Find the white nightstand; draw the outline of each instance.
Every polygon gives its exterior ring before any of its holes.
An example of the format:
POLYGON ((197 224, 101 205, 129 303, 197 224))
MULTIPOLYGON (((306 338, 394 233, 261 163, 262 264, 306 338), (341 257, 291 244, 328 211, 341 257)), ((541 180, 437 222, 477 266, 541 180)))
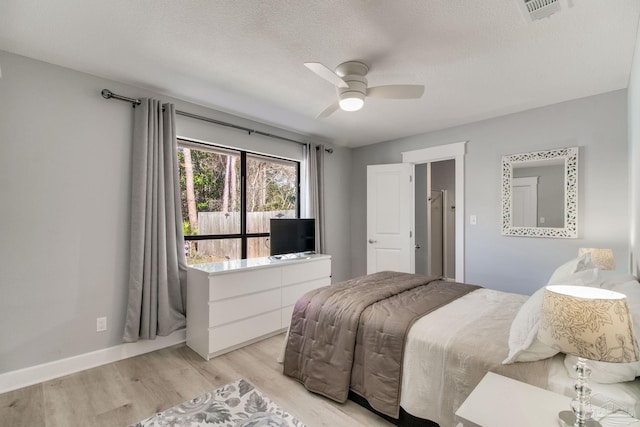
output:
MULTIPOLYGON (((493 373, 488 372, 456 412, 454 427, 511 427, 515 426, 528 427, 553 427, 558 426, 558 412, 565 410, 569 410, 571 398, 493 373)), ((601 420, 602 426, 620 426, 620 417, 601 420)), ((624 415, 625 425, 640 426, 640 422, 624 415)))

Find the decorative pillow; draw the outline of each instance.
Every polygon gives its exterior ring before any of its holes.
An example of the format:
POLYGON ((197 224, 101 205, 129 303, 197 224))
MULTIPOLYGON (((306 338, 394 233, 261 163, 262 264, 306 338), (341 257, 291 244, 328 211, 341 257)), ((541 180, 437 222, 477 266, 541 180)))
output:
MULTIPOLYGON (((522 306, 512 322, 509 337, 509 354, 502 364, 508 364, 516 362, 524 362, 535 361, 551 357, 559 351, 541 342, 537 338, 544 287, 537 290, 522 306)), ((591 262, 591 254, 587 253, 569 261, 556 269, 549 280, 548 284, 558 284, 584 286, 599 286, 599 275, 598 270, 591 262)))
MULTIPOLYGON (((591 368, 592 372, 590 379, 595 382, 608 384, 621 382, 632 381, 640 375, 640 362, 622 363, 612 363, 587 360, 587 365, 591 368)), ((640 333, 640 283, 632 276, 625 275, 612 278, 604 281, 601 285, 602 288, 611 290, 622 293, 626 295, 631 316, 633 329, 636 339, 640 338, 637 333, 640 333)), ((576 374, 573 366, 577 361, 577 357, 570 355, 566 355, 564 363, 569 374, 572 378, 576 378, 576 374)))

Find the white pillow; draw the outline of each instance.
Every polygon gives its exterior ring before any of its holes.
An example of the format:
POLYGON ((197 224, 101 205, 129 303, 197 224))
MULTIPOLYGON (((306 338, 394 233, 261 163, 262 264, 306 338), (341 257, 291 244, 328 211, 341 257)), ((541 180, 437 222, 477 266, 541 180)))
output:
MULTIPOLYGON (((535 361, 551 357, 558 353, 556 349, 543 343, 537 339, 544 287, 537 290, 522 306, 512 322, 509 337, 509 352, 507 358, 501 363, 506 364, 517 362, 526 362, 535 361)), ((559 284, 583 286, 599 286, 599 273, 592 263, 590 253, 586 253, 559 266, 554 272, 549 280, 548 284, 559 284)))
POLYGON ((581 271, 596 267, 591 260, 591 253, 586 253, 563 264, 556 269, 551 276, 547 284, 555 284, 558 280, 562 281, 566 280, 568 276, 581 271))
POLYGON ((507 364, 518 362, 526 362, 539 360, 554 356, 559 351, 541 342, 537 339, 544 288, 540 288, 524 303, 516 315, 511 325, 509 337, 509 353, 506 359, 502 363, 507 364))
POLYGON ((570 285, 577 286, 600 287, 602 283, 600 276, 600 270, 595 267, 593 268, 588 268, 584 270, 575 272, 571 274, 564 276, 554 278, 548 282, 548 285, 570 285))
MULTIPOLYGON (((640 362, 622 363, 613 363, 594 361, 587 361, 588 366, 591 368, 592 372, 590 379, 595 382, 608 384, 621 382, 632 381, 640 375, 640 362)), ((632 276, 622 276, 605 280, 600 287, 622 293, 627 296, 627 301, 632 321, 632 327, 637 340, 639 337, 640 329, 640 283, 632 276)), ((570 376, 576 379, 576 374, 573 366, 577 361, 577 357, 570 355, 566 355, 564 364, 570 376)))
POLYGON ((628 274, 621 274, 623 275, 618 275, 607 278, 603 280, 600 286, 602 288, 612 290, 616 286, 628 282, 633 282, 638 280, 635 276, 628 274))

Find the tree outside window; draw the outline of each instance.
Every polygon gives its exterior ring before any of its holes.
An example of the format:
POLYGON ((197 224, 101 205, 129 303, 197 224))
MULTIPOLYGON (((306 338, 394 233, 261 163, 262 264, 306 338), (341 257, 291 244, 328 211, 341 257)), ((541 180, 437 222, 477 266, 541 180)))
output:
POLYGON ((180 169, 181 201, 186 254, 188 264, 194 264, 269 256, 269 222, 271 218, 296 218, 299 214, 299 163, 294 161, 179 140, 178 145, 178 157, 180 169))

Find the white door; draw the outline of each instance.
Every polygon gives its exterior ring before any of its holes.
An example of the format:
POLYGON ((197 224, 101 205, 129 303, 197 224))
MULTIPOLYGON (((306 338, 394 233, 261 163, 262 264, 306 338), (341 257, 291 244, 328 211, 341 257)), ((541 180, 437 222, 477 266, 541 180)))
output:
POLYGON ((401 164, 371 165, 367 167, 367 274, 387 270, 414 273, 415 261, 413 229, 414 202, 413 195, 413 165, 406 163, 401 164))

